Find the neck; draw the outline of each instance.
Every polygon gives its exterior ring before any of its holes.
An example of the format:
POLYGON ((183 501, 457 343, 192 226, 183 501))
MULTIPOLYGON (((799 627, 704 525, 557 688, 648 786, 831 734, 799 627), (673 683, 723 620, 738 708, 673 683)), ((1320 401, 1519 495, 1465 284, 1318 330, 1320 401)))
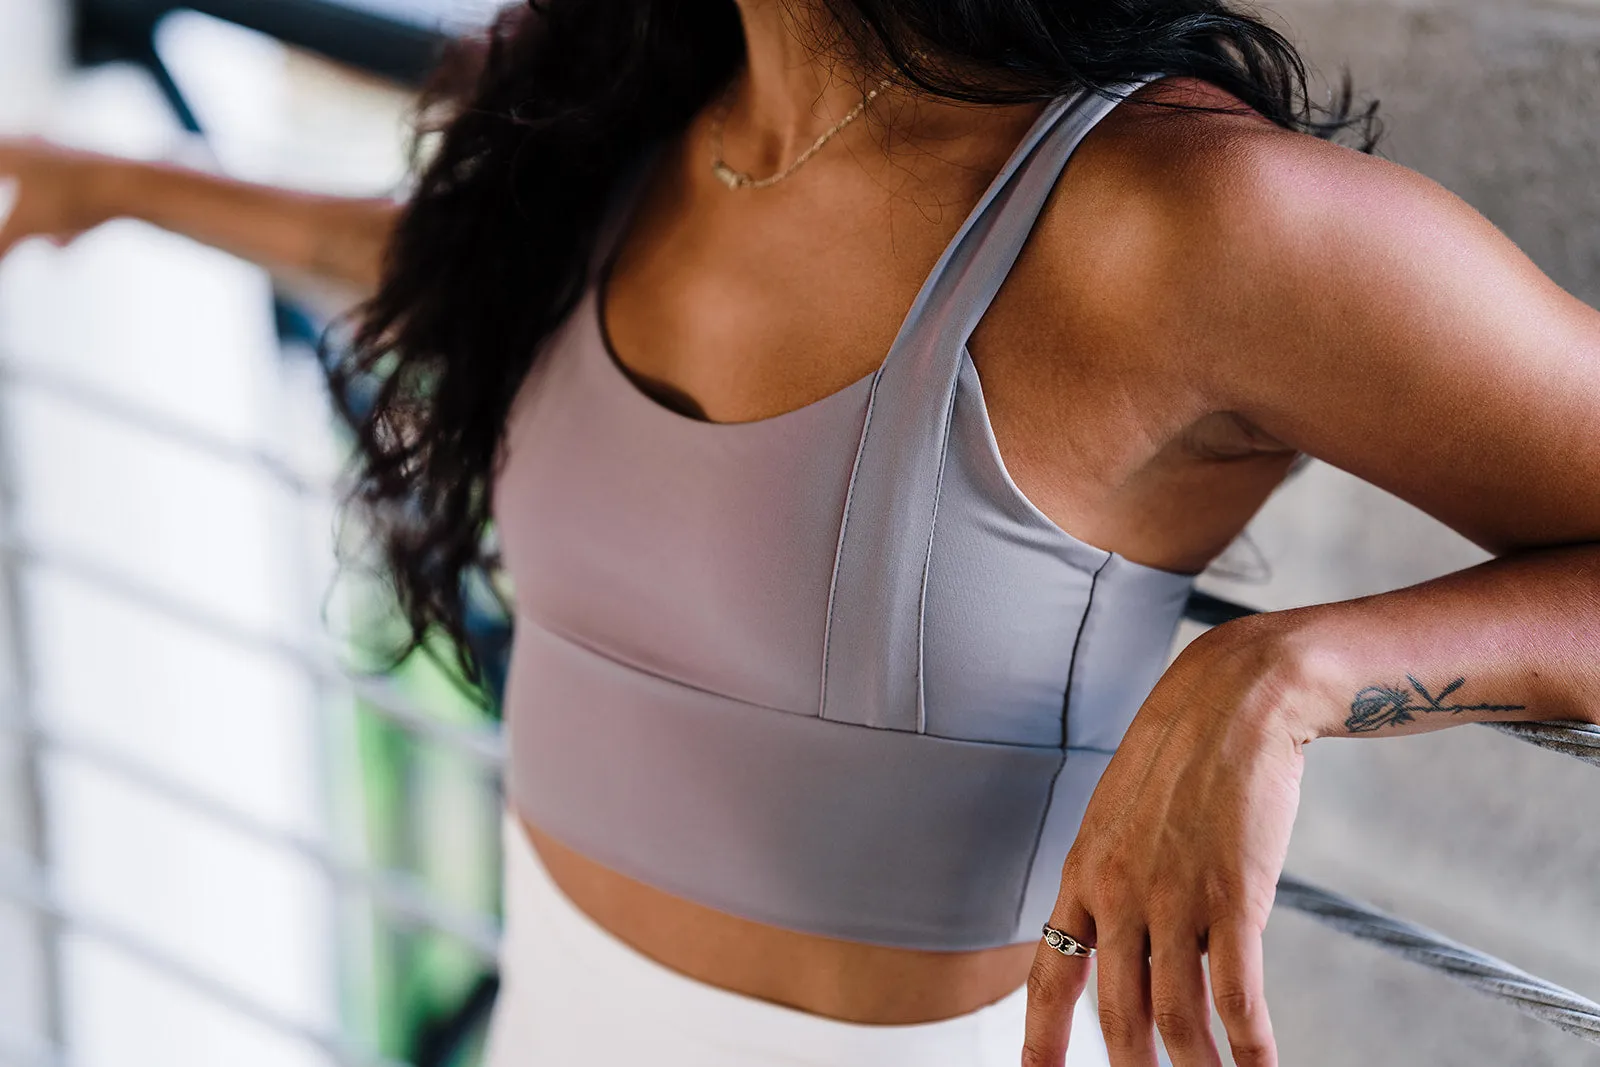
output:
MULTIPOLYGON (((810 146, 817 136, 844 117, 879 83, 880 75, 842 57, 841 34, 821 3, 804 0, 736 0, 745 36, 747 62, 731 86, 725 125, 727 143, 741 167, 759 174, 777 170, 810 146)), ((913 144, 920 154, 934 150, 954 162, 992 155, 990 141, 1005 147, 1015 140, 1017 124, 1030 121, 1038 106, 986 107, 939 99, 895 86, 882 90, 864 115, 843 134, 861 145, 869 130, 876 131, 879 150, 890 154, 896 144, 913 144)))
POLYGON ((731 89, 728 125, 738 131, 742 156, 774 164, 794 156, 859 103, 870 87, 858 67, 825 54, 821 42, 830 26, 820 8, 778 0, 737 0, 745 35, 747 62, 731 89))

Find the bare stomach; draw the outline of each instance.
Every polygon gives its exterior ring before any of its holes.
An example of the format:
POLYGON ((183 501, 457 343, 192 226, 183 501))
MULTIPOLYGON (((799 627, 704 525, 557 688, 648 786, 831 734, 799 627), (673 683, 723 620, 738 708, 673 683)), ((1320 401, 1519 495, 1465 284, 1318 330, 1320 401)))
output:
POLYGON ((911 950, 819 937, 742 919, 654 889, 603 866, 566 847, 519 817, 523 830, 557 885, 583 912, 616 937, 657 962, 704 983, 821 1016, 867 1024, 912 1024, 950 1018, 998 1001, 1024 984, 1035 954, 1032 943, 959 953, 911 950))

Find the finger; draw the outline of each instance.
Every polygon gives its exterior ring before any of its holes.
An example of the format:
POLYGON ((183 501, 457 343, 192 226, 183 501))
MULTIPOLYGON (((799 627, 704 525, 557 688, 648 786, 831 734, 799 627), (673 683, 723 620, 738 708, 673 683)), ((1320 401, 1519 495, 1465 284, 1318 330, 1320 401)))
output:
POLYGON ((1231 920, 1214 925, 1209 932, 1209 956, 1213 999, 1228 1035, 1235 1062, 1239 1067, 1276 1067, 1278 1060, 1265 998, 1261 931, 1257 925, 1245 921, 1231 920))
POLYGON ((1142 923, 1102 931, 1097 957, 1098 973, 1099 1019, 1112 1067, 1157 1067, 1151 1013, 1150 974, 1146 933, 1142 923))
POLYGON ((1151 933, 1151 999, 1155 1024, 1174 1067, 1221 1067, 1221 1060, 1210 1030, 1211 1017, 1199 940, 1190 926, 1169 926, 1151 933))
MULTIPOLYGON (((1041 940, 1028 978, 1025 1032, 1021 1064, 1025 1067, 1060 1067, 1064 1064, 1072 1022, 1073 1010, 1088 982, 1090 958, 1064 956, 1041 940)), ((1049 923, 1092 947, 1095 938, 1094 921, 1080 905, 1058 903, 1049 923)))

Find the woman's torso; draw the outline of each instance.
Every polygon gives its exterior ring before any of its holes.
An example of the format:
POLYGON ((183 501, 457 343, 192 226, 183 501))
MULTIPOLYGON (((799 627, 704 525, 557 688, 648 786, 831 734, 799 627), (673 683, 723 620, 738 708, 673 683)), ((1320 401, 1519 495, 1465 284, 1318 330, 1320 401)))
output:
MULTIPOLYGON (((863 401, 865 379, 881 361, 927 273, 1038 109, 993 112, 994 130, 956 146, 908 187, 889 185, 894 168, 815 159, 807 179, 760 192, 731 194, 705 175, 697 127, 664 156, 642 193, 603 294, 591 291, 574 317, 610 335, 612 386, 634 390, 638 418, 690 433, 718 434, 683 412, 721 423, 773 420, 792 429, 863 401)), ((1058 329, 1042 331, 1041 301, 1085 306, 1100 298, 1093 268, 1116 242, 1107 201, 1128 185, 1116 175, 1141 119, 1113 112, 1077 150, 1021 256, 971 338, 963 417, 991 434, 1018 500, 1058 528, 1111 553, 1167 590, 1159 571, 1196 571, 1236 534, 1286 468, 1289 456, 1270 450, 1180 386, 1183 375, 1152 373, 1182 353, 1119 352, 1058 329)), ((703 981, 826 1015, 870 1022, 907 1022, 946 1017, 995 1000, 1022 982, 1034 952, 1030 943, 966 951, 925 951, 803 933, 717 911, 621 875, 528 822, 526 828, 558 884, 599 923, 657 960, 703 981)), ((776 636, 755 626, 745 631, 752 655, 776 636)), ((1022 744, 1038 723, 1012 723, 1022 744)), ((732 685, 742 684, 735 659, 727 665, 732 685)), ((1007 655, 1002 644, 984 662, 1007 655)))

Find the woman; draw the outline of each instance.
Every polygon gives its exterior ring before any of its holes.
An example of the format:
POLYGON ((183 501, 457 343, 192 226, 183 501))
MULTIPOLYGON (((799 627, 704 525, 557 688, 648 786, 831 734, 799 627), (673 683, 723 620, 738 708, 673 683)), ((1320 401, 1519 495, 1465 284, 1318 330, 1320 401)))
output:
POLYGON ((965 1065, 1154 1064, 1157 1034, 1176 1065, 1219 1064, 1207 1013, 1214 1002, 1238 1064, 1277 1062, 1262 984, 1261 939, 1296 808, 1303 745, 1319 736, 1391 736, 1485 719, 1600 719, 1600 315, 1557 287, 1481 216, 1421 176, 1318 137, 1362 124, 1345 111, 1314 119, 1293 48, 1261 24, 1209 0, 831 0, 825 3, 552 0, 505 13, 439 123, 442 135, 408 205, 315 199, 12 144, 0 156, 23 190, 0 246, 34 232, 65 237, 114 214, 135 214, 276 266, 375 286, 337 384, 371 373, 384 383, 361 430, 363 487, 415 628, 463 636, 457 596, 463 570, 486 559, 489 519, 516 590, 517 630, 506 702, 511 748, 505 979, 490 1051, 492 1064, 965 1065), (1320 457, 1409 500, 1497 555, 1484 565, 1381 596, 1254 617, 1215 628, 1160 670, 1192 576, 1232 540, 1301 453, 1320 457), (1077 1005, 1097 961, 1099 1036, 1077 1005))

